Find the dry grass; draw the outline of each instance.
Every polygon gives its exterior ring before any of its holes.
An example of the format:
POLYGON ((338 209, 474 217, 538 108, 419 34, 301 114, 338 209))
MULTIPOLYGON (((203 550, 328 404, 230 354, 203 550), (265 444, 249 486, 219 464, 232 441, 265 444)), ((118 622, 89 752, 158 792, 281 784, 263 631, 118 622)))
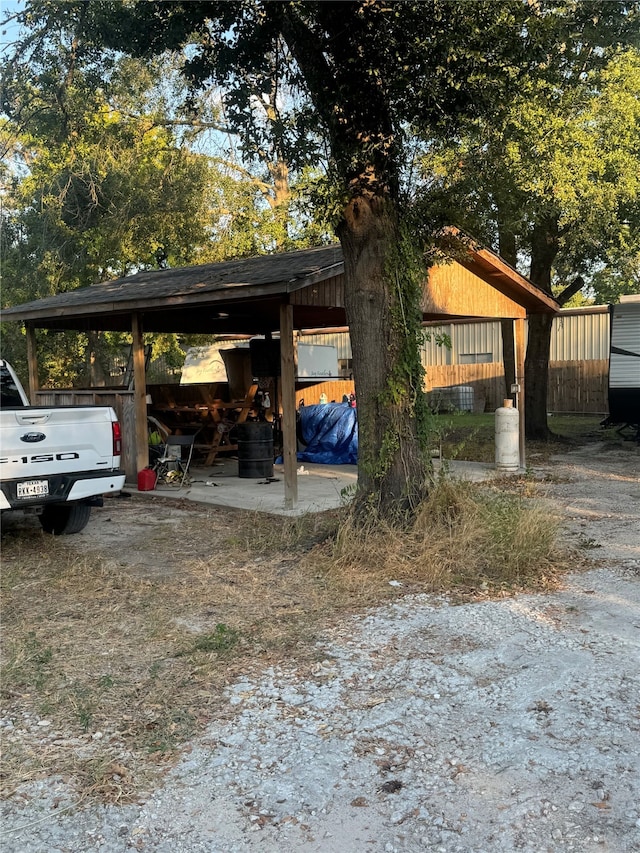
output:
POLYGON ((13 721, 13 730, 4 730, 3 794, 10 795, 24 782, 36 776, 59 774, 75 782, 80 796, 123 802, 139 797, 182 745, 214 716, 232 712, 222 696, 225 685, 270 663, 292 659, 302 669, 315 659, 314 637, 328 624, 362 607, 376 605, 408 591, 454 592, 482 596, 549 584, 553 579, 554 528, 546 514, 519 497, 442 479, 408 532, 374 525, 368 531, 356 527, 346 511, 289 519, 194 507, 180 516, 180 537, 168 518, 154 518, 147 503, 132 500, 122 511, 135 538, 115 549, 72 538, 53 539, 30 527, 6 534, 3 545, 3 639, 2 718, 13 721))
POLYGON ((418 512, 410 531, 401 531, 376 521, 368 530, 356 529, 351 518, 347 518, 340 530, 332 553, 332 571, 343 585, 358 578, 356 585, 363 586, 363 577, 380 590, 374 579, 387 584, 391 578, 409 588, 435 592, 482 594, 498 594, 502 591, 542 588, 554 583, 560 555, 555 544, 560 519, 549 518, 549 511, 521 496, 442 477, 418 512))
MULTIPOLYGON (((180 555, 179 568, 142 577, 133 555, 130 566, 121 554, 96 553, 80 555, 72 540, 47 537, 34 529, 6 537, 3 546, 3 633, 2 718, 14 720, 14 734, 5 731, 2 781, 5 794, 35 775, 61 773, 74 779, 82 792, 115 799, 133 798, 178 746, 224 708, 223 685, 241 673, 294 652, 302 659, 312 653, 311 638, 319 620, 332 610, 332 593, 304 556, 311 535, 324 536, 322 524, 316 520, 282 524, 244 514, 216 513, 216 524, 193 511, 180 530, 192 556, 180 555), (287 549, 287 536, 297 541, 294 550, 287 549), (194 556, 193 541, 201 542, 194 556)), ((147 552, 161 565, 163 551, 175 557, 176 539, 165 526, 146 524, 147 552)))

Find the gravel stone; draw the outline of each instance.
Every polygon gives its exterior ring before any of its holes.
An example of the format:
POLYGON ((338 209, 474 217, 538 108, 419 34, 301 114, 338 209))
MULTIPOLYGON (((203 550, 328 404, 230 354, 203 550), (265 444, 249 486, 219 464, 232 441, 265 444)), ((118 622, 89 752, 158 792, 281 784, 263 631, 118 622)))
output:
MULTIPOLYGON (((68 853, 78 851, 166 853, 424 853, 545 853, 640 852, 640 514, 639 453, 596 459, 591 455, 564 455, 553 471, 571 479, 549 487, 548 499, 566 509, 568 538, 584 532, 583 519, 589 518, 589 535, 603 544, 588 570, 568 576, 562 589, 552 593, 456 605, 441 596, 416 595, 356 617, 327 632, 316 647, 321 662, 308 677, 292 666, 276 666, 228 687, 232 718, 215 720, 145 802, 135 805, 77 805, 65 779, 51 778, 25 784, 2 808, 2 853, 68 853)), ((0 720, 5 738, 39 729, 44 744, 49 736, 43 721, 32 718, 12 720, 0 720)))

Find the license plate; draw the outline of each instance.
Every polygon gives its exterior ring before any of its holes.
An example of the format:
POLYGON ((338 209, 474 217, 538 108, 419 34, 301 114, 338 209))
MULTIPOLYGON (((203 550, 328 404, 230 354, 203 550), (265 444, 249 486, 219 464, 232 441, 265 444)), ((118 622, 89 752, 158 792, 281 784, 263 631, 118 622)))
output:
POLYGON ((34 480, 32 481, 27 481, 17 484, 17 498, 27 498, 36 496, 49 495, 49 485, 47 480, 34 480))

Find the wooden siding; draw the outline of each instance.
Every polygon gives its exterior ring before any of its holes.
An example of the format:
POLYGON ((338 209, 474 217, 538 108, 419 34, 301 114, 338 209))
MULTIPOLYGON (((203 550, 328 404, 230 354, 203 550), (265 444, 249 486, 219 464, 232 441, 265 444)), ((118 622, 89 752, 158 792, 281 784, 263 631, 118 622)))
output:
POLYGON ((504 374, 502 365, 498 363, 487 363, 485 364, 451 365, 431 365, 426 367, 425 390, 430 391, 436 388, 462 385, 472 387, 474 392, 474 410, 479 412, 486 411, 493 411, 502 404, 505 394, 504 374))
POLYGON ((319 403, 321 394, 325 394, 328 402, 342 402, 343 394, 348 396, 355 391, 353 380, 337 380, 333 381, 322 382, 303 386, 298 383, 296 394, 296 408, 298 408, 303 400, 304 405, 315 405, 319 403))
POLYGON ((133 392, 110 390, 101 391, 93 390, 71 390, 50 389, 36 391, 34 398, 34 404, 40 406, 61 406, 84 405, 112 406, 121 425, 123 444, 121 459, 121 467, 125 469, 127 482, 137 482, 137 473, 135 439, 135 412, 133 392))
POLYGON ((423 299, 423 312, 428 315, 469 316, 499 318, 522 318, 526 316, 526 309, 497 288, 505 285, 497 277, 491 284, 457 262, 449 264, 431 268, 423 299))
MULTIPOLYGON (((505 395, 503 374, 501 364, 476 364, 452 366, 441 365, 428 368, 425 380, 425 390, 456 385, 472 386, 474 390, 475 407, 477 411, 492 411, 502 404, 505 395)), ((341 402, 344 394, 356 393, 353 381, 329 381, 299 388, 296 393, 296 405, 300 405, 300 399, 304 400, 305 405, 317 404, 322 393, 326 394, 328 401, 341 402)))
MULTIPOLYGON (((608 360, 551 362, 549 376, 548 411, 555 414, 570 413, 604 415, 608 413, 608 384, 607 380, 608 360)), ((492 412, 501 405, 505 395, 505 385, 502 365, 497 363, 454 365, 431 365, 426 368, 425 390, 430 391, 436 388, 464 385, 474 389, 474 409, 478 412, 492 412)), ((296 406, 303 398, 305 405, 317 404, 322 393, 326 394, 328 401, 341 402, 343 394, 355 392, 353 381, 329 381, 306 386, 296 391, 296 406)))
POLYGON ((317 306, 328 307, 344 307, 344 275, 338 275, 324 281, 320 281, 295 291, 290 294, 290 304, 295 305, 317 306))

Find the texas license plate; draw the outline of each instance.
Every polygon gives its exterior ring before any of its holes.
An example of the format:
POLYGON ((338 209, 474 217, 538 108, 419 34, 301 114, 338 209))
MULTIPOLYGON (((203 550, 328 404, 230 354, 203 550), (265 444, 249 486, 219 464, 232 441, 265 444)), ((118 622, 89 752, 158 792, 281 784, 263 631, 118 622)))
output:
POLYGON ((17 498, 27 498, 49 494, 49 485, 47 480, 34 480, 30 481, 27 481, 17 484, 17 498))

